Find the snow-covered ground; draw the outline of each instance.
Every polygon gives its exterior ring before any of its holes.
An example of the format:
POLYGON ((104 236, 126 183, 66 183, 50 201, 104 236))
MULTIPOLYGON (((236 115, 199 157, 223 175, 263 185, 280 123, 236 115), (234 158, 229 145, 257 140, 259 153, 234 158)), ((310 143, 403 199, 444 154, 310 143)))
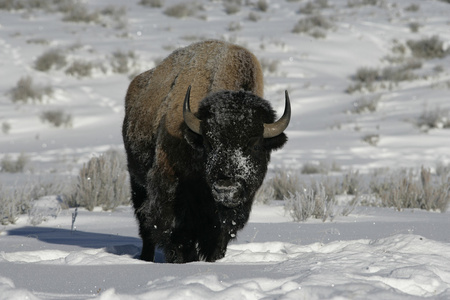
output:
POLYGON ((112 213, 79 211, 75 222, 76 230, 71 231, 72 218, 70 210, 64 210, 57 218, 35 227, 27 225, 25 216, 17 225, 9 226, 0 236, 0 298, 7 299, 11 298, 76 299, 99 296, 103 299, 347 299, 412 299, 423 297, 433 297, 446 300, 450 295, 450 238, 448 232, 449 214, 409 210, 400 213, 391 209, 359 208, 350 216, 338 218, 335 222, 310 221, 303 223, 295 223, 285 216, 282 206, 256 205, 249 223, 229 247, 225 258, 214 263, 199 262, 182 265, 174 265, 142 262, 134 258, 139 254, 140 242, 130 207, 112 213))
MULTIPOLYGON (((33 178, 45 179, 76 175, 83 162, 109 149, 123 147, 120 129, 123 116, 123 98, 131 75, 150 68, 176 48, 202 38, 226 39, 246 46, 267 66, 265 95, 279 112, 283 109, 283 90, 289 90, 294 115, 287 131, 290 140, 284 148, 272 155, 271 169, 277 167, 299 169, 306 163, 335 163, 345 170, 352 169, 367 172, 380 168, 427 167, 450 163, 450 129, 421 130, 415 125, 424 112, 442 114, 441 123, 450 115, 450 56, 422 60, 422 67, 414 71, 416 79, 376 88, 373 92, 346 93, 358 68, 383 68, 390 66, 385 57, 401 55, 391 48, 403 44, 405 58, 413 56, 405 41, 439 36, 445 50, 450 48, 449 3, 435 0, 379 0, 377 5, 348 5, 367 1, 329 0, 328 7, 315 9, 332 24, 325 37, 317 39, 307 34, 296 34, 291 32, 298 20, 309 17, 298 10, 307 5, 307 1, 270 1, 267 12, 259 11, 256 5, 241 5, 239 13, 226 14, 222 1, 196 1, 202 5, 195 16, 179 19, 163 14, 165 9, 183 1, 166 0, 163 8, 151 8, 138 5, 138 1, 98 0, 84 2, 90 11, 99 10, 111 4, 127 7, 126 17, 119 20, 103 15, 105 25, 63 22, 63 13, 51 13, 41 10, 0 11, 0 160, 8 156, 15 160, 22 152, 30 159, 23 174, 0 173, 0 183, 6 186, 33 178), (35 103, 11 102, 10 92, 24 76, 31 76, 36 86, 52 86, 53 94, 35 103), (43 72, 33 68, 36 60, 49 49, 58 49, 64 53, 68 65, 43 72), (61 110, 72 117, 71 126, 55 128, 41 121, 40 115, 47 110, 61 110), (91 77, 78 78, 65 73, 72 62, 81 60, 95 64, 91 77), (375 112, 349 113, 363 97, 379 101, 375 112), (115 72, 113 55, 119 51, 126 54, 132 51, 125 74, 115 72), (375 146, 362 140, 370 134, 379 138, 375 146), (412 32, 410 23, 420 24, 418 32, 412 32), (255 22, 249 19, 249 13, 261 17, 255 22)), ((195 263, 180 265, 141 262, 137 258, 141 245, 131 207, 123 207, 113 212, 79 210, 72 229, 72 209, 60 211, 54 198, 40 199, 48 212, 48 221, 32 227, 28 216, 22 216, 15 225, 0 226, 0 299, 81 299, 97 297, 105 299, 411 299, 427 297, 450 299, 450 213, 358 207, 347 217, 338 217, 331 222, 311 221, 294 223, 280 204, 255 205, 249 223, 229 247, 225 258, 215 263, 195 263)), ((316 6, 327 1, 315 1, 316 6)))

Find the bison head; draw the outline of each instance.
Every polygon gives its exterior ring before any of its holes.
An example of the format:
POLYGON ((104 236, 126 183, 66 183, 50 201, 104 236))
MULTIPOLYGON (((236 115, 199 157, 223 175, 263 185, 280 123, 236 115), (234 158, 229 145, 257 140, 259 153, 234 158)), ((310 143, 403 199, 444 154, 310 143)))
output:
POLYGON ((222 91, 208 96, 201 102, 197 116, 192 113, 189 106, 190 86, 185 97, 183 112, 185 123, 190 130, 186 131, 185 138, 200 154, 205 172, 205 179, 216 202, 228 208, 233 208, 245 203, 251 202, 257 190, 262 183, 266 173, 271 151, 278 148, 282 147, 287 140, 286 136, 283 132, 289 124, 290 118, 290 105, 289 98, 286 91, 285 112, 279 120, 275 122, 275 113, 270 106, 269 102, 249 92, 241 91, 222 91))

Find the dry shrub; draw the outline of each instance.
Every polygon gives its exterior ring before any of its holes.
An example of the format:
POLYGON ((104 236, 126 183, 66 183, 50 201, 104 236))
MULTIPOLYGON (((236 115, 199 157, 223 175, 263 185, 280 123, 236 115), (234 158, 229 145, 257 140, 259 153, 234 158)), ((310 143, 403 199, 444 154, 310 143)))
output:
POLYGON ((142 0, 138 3, 141 5, 146 6, 153 8, 159 8, 163 7, 164 3, 164 1, 162 0, 142 0))
POLYGON ((63 110, 48 110, 41 113, 40 118, 43 123, 48 123, 55 127, 59 127, 62 126, 67 127, 71 127, 72 125, 72 117, 70 114, 66 114, 63 110))
POLYGON ((195 16, 197 12, 201 9, 201 6, 193 2, 190 2, 186 3, 181 3, 173 5, 164 10, 164 14, 171 17, 178 18, 184 18, 188 17, 195 16))
POLYGON ((255 197, 257 202, 267 203, 273 200, 285 200, 285 208, 291 215, 295 221, 304 221, 312 217, 324 220, 331 220, 338 215, 345 216, 352 212, 355 207, 360 204, 383 207, 394 207, 400 210, 407 208, 416 208, 435 211, 446 212, 450 202, 450 167, 441 164, 436 167, 436 175, 433 175, 429 169, 421 168, 418 180, 413 170, 392 173, 372 174, 365 178, 356 171, 350 171, 343 175, 335 178, 327 176, 320 179, 311 178, 306 182, 301 180, 297 173, 287 171, 282 169, 276 170, 275 176, 263 184, 255 197), (347 201, 337 206, 336 196, 346 196, 347 201))
POLYGON ((11 129, 11 124, 9 122, 5 121, 4 121, 1 126, 1 129, 4 134, 9 134, 9 132, 11 129))
POLYGON ((72 76, 79 78, 86 77, 91 77, 92 75, 92 71, 95 67, 94 63, 88 61, 76 60, 65 70, 65 73, 72 76))
POLYGON ((260 62, 263 72, 274 73, 276 73, 278 70, 278 66, 280 65, 280 61, 279 60, 275 60, 264 58, 263 57, 260 61, 260 62))
POLYGON ((314 16, 307 17, 299 20, 292 30, 293 33, 305 33, 314 37, 318 38, 322 38, 326 36, 326 30, 333 28, 333 23, 328 19, 323 16, 319 15, 312 15, 314 16))
POLYGON ((366 67, 362 67, 358 69, 354 77, 354 80, 367 84, 370 84, 377 80, 379 80, 379 71, 376 69, 366 67))
POLYGON ((248 18, 251 21, 256 22, 260 20, 261 18, 261 16, 257 13, 252 11, 252 12, 249 13, 248 18))
POLYGON ((329 6, 328 0, 316 0, 312 2, 311 1, 306 3, 304 6, 299 9, 299 13, 304 14, 312 14, 317 12, 321 10, 321 9, 328 8, 329 6))
POLYGON ((442 58, 450 54, 450 49, 445 49, 443 41, 436 35, 431 37, 421 39, 416 41, 412 40, 408 40, 406 43, 410 49, 414 57, 427 59, 442 58))
POLYGON ((422 112, 418 118, 416 122, 416 126, 420 128, 423 132, 427 132, 431 129, 445 129, 450 128, 450 111, 447 109, 442 109, 439 107, 434 108, 436 109, 431 110, 426 107, 422 112))
POLYGON ((241 10, 242 2, 241 0, 225 0, 223 4, 225 11, 228 14, 235 14, 239 12, 241 10))
POLYGON ((275 199, 275 191, 272 185, 271 184, 263 183, 256 193, 255 197, 255 201, 258 203, 267 204, 271 201, 275 199))
POLYGON ((414 171, 403 172, 402 174, 392 175, 380 182, 373 181, 371 184, 371 190, 379 197, 382 206, 397 208, 399 211, 405 208, 418 208, 428 210, 434 210, 444 212, 447 210, 450 199, 450 177, 446 176, 440 177, 438 182, 433 182, 430 170, 422 167, 420 173, 420 180, 415 179, 414 171))
POLYGON ((408 59, 406 60, 402 58, 403 63, 395 66, 390 66, 380 69, 362 67, 356 70, 356 74, 351 78, 357 83, 349 86, 346 90, 347 93, 352 93, 356 91, 360 91, 365 89, 371 92, 375 91, 377 87, 383 86, 387 83, 395 85, 403 81, 409 81, 417 79, 418 77, 413 71, 422 67, 422 62, 416 59, 408 59))
POLYGON ((329 166, 325 163, 321 161, 322 162, 316 163, 308 162, 303 165, 301 169, 301 173, 304 174, 327 174, 330 170, 329 166))
POLYGON ((416 12, 420 10, 420 6, 416 4, 412 4, 410 5, 406 7, 405 6, 405 11, 410 12, 416 12))
POLYGON ((128 23, 127 8, 123 6, 119 7, 113 5, 109 5, 100 10, 101 24, 106 26, 115 28, 116 29, 123 29, 127 27, 128 23))
POLYGON ((117 151, 111 150, 98 157, 91 158, 82 168, 71 192, 64 196, 65 202, 70 206, 82 206, 89 210, 93 210, 96 206, 101 206, 103 210, 112 210, 121 205, 126 205, 130 203, 130 192, 128 180, 128 174, 124 154, 117 151))
POLYGON ((45 72, 50 70, 53 68, 59 69, 64 67, 65 65, 66 67, 67 61, 65 55, 62 49, 56 48, 58 49, 51 49, 39 56, 35 62, 34 68, 37 70, 45 72))
POLYGON ((309 187, 305 187, 286 198, 285 210, 289 212, 294 221, 300 222, 301 221, 305 221, 312 217, 325 221, 328 219, 333 220, 336 215, 335 204, 334 198, 330 199, 326 194, 324 186, 320 184, 316 184, 309 187))
POLYGON ((14 224, 17 220, 20 215, 28 212, 32 205, 32 200, 30 196, 30 187, 12 188, 6 188, 0 184, 0 224, 5 225, 10 224, 14 224))
POLYGON ((127 25, 126 8, 124 7, 118 7, 113 5, 109 5, 102 9, 90 11, 83 1, 77 0, 0 0, 0 9, 7 10, 26 10, 27 12, 31 12, 35 10, 42 10, 49 13, 53 13, 57 12, 63 14, 62 20, 67 22, 88 23, 104 26, 112 25, 119 29, 123 28, 127 25))
POLYGON ((74 4, 71 9, 66 12, 64 18, 63 16, 63 21, 69 22, 86 23, 100 23, 100 13, 96 11, 92 12, 89 11, 88 8, 80 3, 76 2, 74 4))
POLYGON ((113 52, 110 63, 111 63, 112 68, 114 73, 124 74, 130 72, 132 67, 136 64, 137 57, 134 51, 123 52, 119 50, 114 52, 113 52))
POLYGON ((258 0, 258 2, 256 4, 257 9, 263 12, 267 12, 269 8, 269 5, 266 0, 258 0))
POLYGON ((49 45, 50 43, 47 39, 41 38, 31 38, 26 41, 28 45, 29 44, 34 44, 45 45, 49 45))
POLYGON ((380 95, 372 97, 366 98, 368 97, 363 97, 353 102, 353 107, 350 111, 350 113, 356 114, 360 114, 366 112, 374 112, 377 110, 378 104, 380 100, 380 95))
MULTIPOLYGON (((0 184, 0 224, 5 225, 10 224, 14 224, 20 215, 26 214, 30 213, 34 201, 44 196, 53 195, 58 195, 62 189, 62 185, 59 183, 53 183, 29 182, 20 186, 11 186, 5 187, 0 184)), ((36 223, 32 224, 36 226, 36 223)))
POLYGON ((367 134, 362 137, 362 140, 372 146, 377 146, 380 140, 380 135, 378 134, 367 134))
POLYGON ((12 173, 20 173, 24 171, 25 167, 29 160, 29 158, 26 154, 22 153, 17 157, 17 159, 16 160, 12 159, 10 155, 6 154, 3 158, 0 163, 0 170, 1 172, 12 173))
POLYGON ((278 200, 282 200, 288 197, 298 191, 302 188, 301 183, 299 176, 292 171, 278 170, 277 169, 276 174, 273 178, 269 180, 268 184, 273 187, 274 193, 274 199, 278 200))
POLYGON ((347 2, 347 6, 350 7, 357 7, 366 6, 368 5, 375 6, 380 4, 380 0, 348 0, 347 2))
POLYGON ((17 83, 16 87, 12 88, 8 93, 11 98, 12 102, 22 102, 26 103, 30 100, 33 102, 38 101, 42 101, 45 96, 51 96, 53 93, 53 89, 49 86, 38 86, 33 83, 33 77, 27 76, 21 78, 17 83))
POLYGON ((408 25, 410 29, 411 32, 415 33, 419 32, 420 27, 422 27, 422 25, 418 22, 410 22, 408 25))
POLYGON ((227 30, 232 32, 241 30, 242 29, 242 25, 241 22, 237 22, 233 21, 228 24, 227 30))

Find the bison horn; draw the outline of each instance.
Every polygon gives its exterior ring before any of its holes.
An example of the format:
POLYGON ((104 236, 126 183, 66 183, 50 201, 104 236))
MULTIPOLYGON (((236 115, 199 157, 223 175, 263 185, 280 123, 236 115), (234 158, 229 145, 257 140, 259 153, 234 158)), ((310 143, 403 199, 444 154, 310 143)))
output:
POLYGON ((190 107, 189 100, 190 102, 190 94, 191 86, 189 86, 186 93, 183 108, 183 117, 186 124, 192 131, 198 134, 201 134, 201 126, 200 128, 201 121, 191 112, 190 107))
POLYGON ((291 115, 291 110, 289 96, 287 91, 285 91, 285 109, 283 115, 279 120, 274 123, 268 124, 264 124, 264 130, 263 137, 266 138, 272 138, 277 136, 281 134, 287 127, 290 121, 291 115))

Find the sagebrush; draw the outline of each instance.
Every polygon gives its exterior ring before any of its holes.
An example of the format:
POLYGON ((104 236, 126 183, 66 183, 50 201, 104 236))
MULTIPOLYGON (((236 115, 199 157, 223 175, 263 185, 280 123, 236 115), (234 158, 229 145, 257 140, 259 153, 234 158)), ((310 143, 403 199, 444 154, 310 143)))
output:
POLYGON ((326 37, 326 30, 332 29, 333 25, 331 20, 321 15, 312 15, 312 16, 301 19, 297 23, 292 30, 293 33, 305 33, 313 37, 318 38, 322 38, 326 37))
POLYGON ((14 224, 17 220, 20 215, 28 213, 28 212, 31 207, 31 202, 32 200, 29 196, 29 192, 26 188, 15 189, 11 189, 0 185, 0 224, 5 225, 10 224, 14 224))
POLYGON ((72 62, 72 63, 65 71, 66 74, 79 78, 86 77, 91 77, 92 75, 92 70, 94 69, 94 65, 92 62, 80 60, 77 60, 72 62))
POLYGON ((0 162, 0 170, 1 172, 12 173, 19 173, 24 172, 26 166, 29 160, 29 158, 26 154, 22 153, 15 159, 14 159, 8 154, 5 155, 0 162))
POLYGON ((131 71, 132 67, 136 64, 137 56, 134 51, 122 52, 124 51, 118 50, 113 52, 111 58, 110 62, 113 72, 121 74, 125 74, 131 71))
POLYGON ((406 43, 410 49, 413 55, 418 58, 430 59, 437 58, 442 58, 450 54, 450 49, 446 49, 444 46, 444 41, 440 39, 438 35, 433 35, 435 36, 419 39, 421 40, 408 40, 406 43))
POLYGON ((40 116, 41 121, 44 123, 48 123, 53 126, 56 127, 71 127, 72 125, 72 121, 73 119, 71 115, 66 113, 62 110, 60 109, 56 109, 58 110, 47 110, 42 112, 40 116))
POLYGON ((450 204, 450 167, 440 163, 436 168, 436 172, 434 176, 429 169, 424 168, 420 169, 420 179, 416 179, 415 171, 413 169, 399 172, 385 172, 381 174, 375 173, 361 176, 358 171, 349 171, 338 176, 326 176, 319 178, 310 175, 301 178, 299 172, 277 169, 273 177, 265 181, 255 196, 255 202, 266 203, 273 200, 285 200, 286 209, 297 222, 312 217, 324 220, 331 219, 338 215, 348 215, 358 204, 383 207, 394 207, 398 209, 413 208, 445 212, 450 204), (337 197, 345 196, 347 200, 337 207, 337 197))
POLYGON ((164 1, 162 0, 142 0, 138 3, 141 5, 150 7, 155 8, 160 8, 164 6, 164 1))
POLYGON ((34 84, 32 76, 27 76, 19 79, 15 87, 11 89, 8 93, 13 103, 22 102, 22 103, 33 102, 41 102, 45 97, 49 97, 53 95, 53 88, 50 86, 42 86, 34 84))
POLYGON ((197 13, 201 8, 202 7, 194 2, 188 2, 186 3, 181 3, 173 5, 169 7, 164 10, 164 14, 171 17, 178 18, 184 18, 188 17, 195 16, 197 13))
POLYGON ((291 170, 277 169, 275 172, 275 176, 265 182, 258 192, 256 198, 261 197, 267 200, 268 198, 266 193, 270 193, 271 198, 277 200, 282 200, 285 198, 290 196, 290 194, 293 194, 301 188, 301 182, 299 177, 296 172, 291 170))
POLYGON ((5 186, 0 183, 0 224, 5 225, 10 224, 14 224, 21 215, 30 213, 33 207, 34 201, 44 196, 54 195, 58 195, 62 192, 64 188, 62 184, 52 182, 48 183, 44 183, 37 181, 39 182, 28 182, 22 185, 12 186, 5 186))
POLYGON ((60 69, 66 66, 67 64, 66 54, 65 54, 63 49, 57 48, 53 49, 51 49, 45 52, 38 57, 35 62, 34 67, 37 70, 42 71, 44 72, 49 71, 52 69, 60 69))
POLYGON ((395 174, 378 181, 374 180, 371 184, 371 190, 378 196, 381 206, 394 207, 400 210, 407 208, 417 208, 427 210, 433 210, 442 212, 446 211, 450 202, 450 176, 447 174, 434 178, 429 169, 422 167, 419 174, 420 179, 417 180, 413 170, 403 171, 402 174, 395 174))
POLYGON ((426 106, 415 122, 417 127, 422 131, 427 132, 431 129, 446 129, 450 128, 450 110, 446 109, 443 109, 439 107, 435 107, 434 109, 430 109, 426 106))
POLYGON ((286 198, 285 210, 290 214, 294 221, 300 222, 301 221, 305 221, 312 217, 325 221, 328 219, 333 220, 336 215, 335 203, 334 199, 328 198, 326 194, 325 189, 320 183, 309 187, 304 187, 298 191, 286 198))
POLYGON ((112 210, 121 205, 128 205, 130 202, 130 191, 128 179, 128 174, 124 154, 114 150, 106 152, 98 157, 94 157, 84 164, 77 178, 73 184, 72 191, 64 196, 65 202, 72 207, 79 206, 84 207, 89 210, 92 210, 99 205, 104 210, 112 210))

